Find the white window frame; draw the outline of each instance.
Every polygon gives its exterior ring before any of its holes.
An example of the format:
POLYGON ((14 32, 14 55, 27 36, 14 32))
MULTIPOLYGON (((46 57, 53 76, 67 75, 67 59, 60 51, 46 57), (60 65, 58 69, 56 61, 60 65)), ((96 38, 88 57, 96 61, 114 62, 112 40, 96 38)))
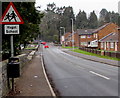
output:
POLYGON ((114 42, 111 42, 110 44, 110 48, 113 49, 114 47, 114 42))
POLYGON ((86 38, 86 35, 81 35, 81 38, 86 38))
POLYGON ((91 38, 91 35, 87 35, 87 38, 91 38))
POLYGON ((81 42, 82 47, 83 46, 87 46, 87 42, 81 42))

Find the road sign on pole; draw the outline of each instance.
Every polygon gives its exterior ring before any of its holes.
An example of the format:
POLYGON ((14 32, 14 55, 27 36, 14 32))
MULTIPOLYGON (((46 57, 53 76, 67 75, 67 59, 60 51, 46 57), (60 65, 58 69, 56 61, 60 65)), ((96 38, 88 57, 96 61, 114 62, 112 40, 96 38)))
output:
POLYGON ((0 24, 23 24, 24 23, 20 15, 12 2, 10 2, 3 15, 1 19, 0 20, 0 24))
MULTIPOLYGON (((14 25, 17 24, 23 24, 24 22, 21 17, 17 10, 16 9, 13 3, 11 2, 10 2, 3 15, 1 19, 0 20, 0 24, 8 24, 10 25, 6 25, 4 26, 5 32, 5 34, 11 34, 10 40, 11 46, 11 57, 14 57, 14 51, 13 36, 15 34, 19 34, 19 25, 14 25)), ((12 91, 14 91, 14 78, 12 78, 12 91)), ((8 78, 8 83, 9 81, 9 76, 8 78)))
POLYGON ((5 30, 5 34, 19 34, 19 25, 5 25, 4 30, 5 30))

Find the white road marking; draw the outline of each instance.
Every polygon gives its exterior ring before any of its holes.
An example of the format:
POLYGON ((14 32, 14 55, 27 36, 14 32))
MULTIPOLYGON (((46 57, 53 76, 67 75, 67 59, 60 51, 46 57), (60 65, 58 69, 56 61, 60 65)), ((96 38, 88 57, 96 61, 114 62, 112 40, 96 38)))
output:
POLYGON ((109 80, 111 79, 105 76, 92 71, 88 71, 91 73, 101 77, 105 79, 109 80))

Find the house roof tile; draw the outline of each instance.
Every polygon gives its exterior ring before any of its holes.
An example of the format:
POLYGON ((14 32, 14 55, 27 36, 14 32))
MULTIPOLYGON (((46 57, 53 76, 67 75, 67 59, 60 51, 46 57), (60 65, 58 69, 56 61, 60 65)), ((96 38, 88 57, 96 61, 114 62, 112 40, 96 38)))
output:
POLYGON ((106 24, 94 30, 93 33, 96 33, 104 28, 110 24, 112 23, 106 23, 106 24))
POLYGON ((118 42, 118 32, 113 32, 111 33, 99 40, 101 42, 118 42))
POLYGON ((92 35, 93 33, 97 33, 99 31, 103 29, 107 26, 113 23, 106 23, 106 24, 96 29, 78 29, 77 32, 79 35, 92 35))
POLYGON ((96 29, 78 29, 77 32, 79 35, 92 35, 92 32, 96 29))

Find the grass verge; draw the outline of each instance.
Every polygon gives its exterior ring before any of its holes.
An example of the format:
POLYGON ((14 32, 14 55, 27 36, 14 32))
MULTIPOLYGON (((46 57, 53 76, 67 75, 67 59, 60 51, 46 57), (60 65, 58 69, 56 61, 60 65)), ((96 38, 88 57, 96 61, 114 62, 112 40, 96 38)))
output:
MULTIPOLYGON (((72 47, 66 46, 62 46, 62 48, 70 49, 74 48, 72 47)), ((73 47, 76 49, 77 48, 79 47, 73 47)))
POLYGON ((84 51, 79 49, 74 49, 76 50, 71 50, 71 51, 84 54, 87 55, 95 56, 98 57, 108 59, 113 60, 120 61, 120 59, 118 58, 111 57, 107 56, 103 56, 96 54, 84 51))

